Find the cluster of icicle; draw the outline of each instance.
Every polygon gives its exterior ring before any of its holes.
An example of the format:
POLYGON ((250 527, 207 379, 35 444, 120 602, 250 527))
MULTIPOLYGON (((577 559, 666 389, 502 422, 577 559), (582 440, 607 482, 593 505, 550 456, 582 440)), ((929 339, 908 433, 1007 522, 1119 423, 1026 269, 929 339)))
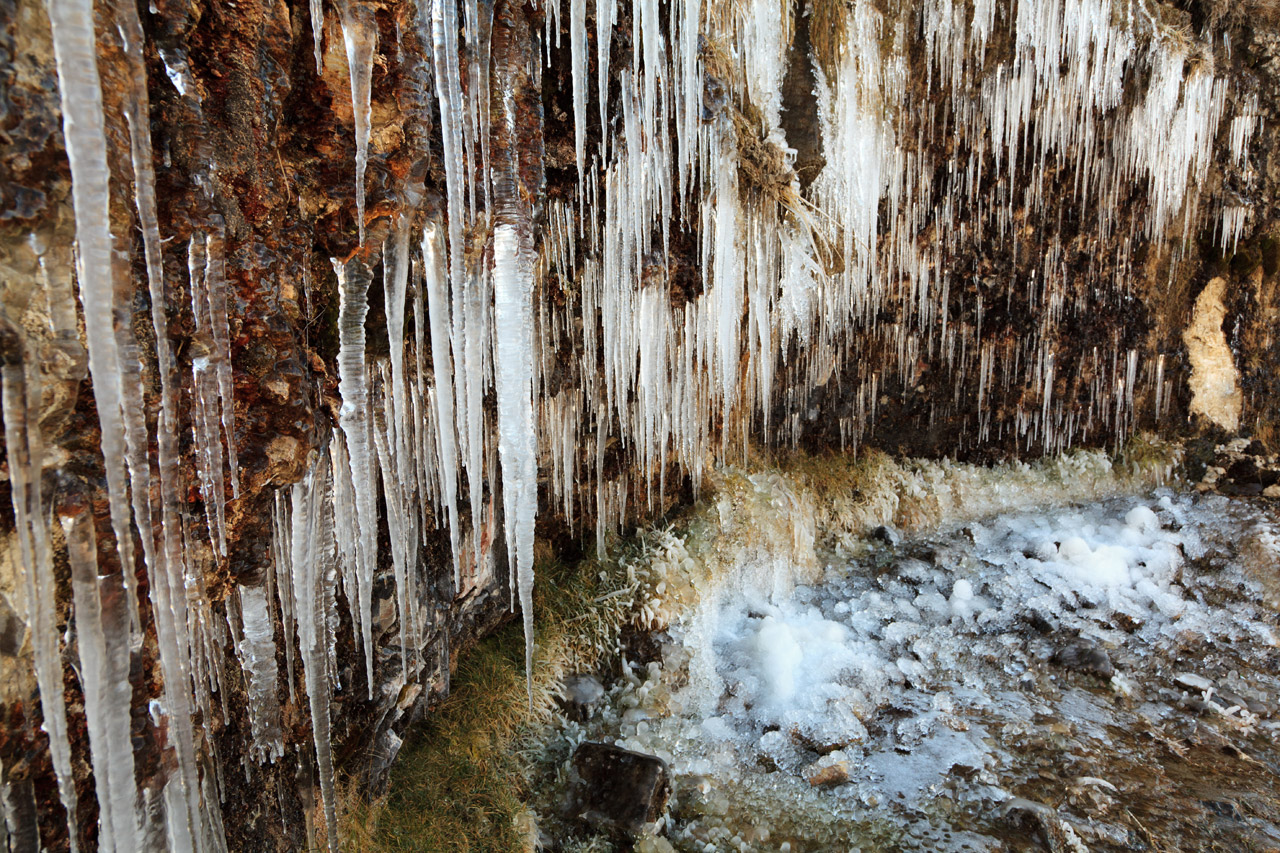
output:
MULTIPOLYGON (((224 680, 223 649, 234 648, 249 693, 253 760, 283 756, 277 641, 281 638, 291 697, 300 656, 330 850, 338 847, 329 721, 331 691, 342 688, 335 654, 339 587, 348 604, 372 697, 376 664, 373 583, 377 568, 379 488, 390 536, 402 672, 415 673, 427 624, 420 542, 441 523, 452 539, 454 592, 495 582, 482 559, 495 518, 483 490, 500 470, 505 537, 532 655, 533 528, 541 467, 550 500, 571 524, 594 515, 599 543, 622 523, 632 493, 662 498, 671 466, 699 485, 706 465, 757 438, 780 444, 800 436, 809 394, 866 352, 890 353, 865 373, 854 413, 839 415, 841 434, 854 444, 872 420, 888 377, 911 386, 922 358, 946 362, 960 395, 972 388, 980 401, 1023 383, 1042 390, 1016 417, 1017 434, 1051 452, 1101 429, 1130 430, 1137 385, 1154 382, 1157 402, 1168 397, 1162 364, 1142 364, 1137 350, 1097 351, 1090 405, 1054 400, 1055 360, 1044 341, 1066 311, 1087 310, 1064 282, 1098 272, 1066 269, 1062 246, 1049 250, 1026 286, 1042 314, 1042 325, 1004 347, 981 342, 982 304, 976 304, 977 328, 949 317, 950 252, 977 237, 1018 250, 1020 210, 1047 216, 1040 174, 1070 166, 1078 208, 1095 217, 1098 239, 1110 238, 1121 194, 1136 187, 1150 199, 1140 232, 1119 235, 1127 253, 1137 241, 1181 244, 1193 224, 1228 98, 1210 55, 1163 31, 1143 0, 1011 0, 1001 15, 994 0, 922 0, 916 12, 890 21, 861 1, 843 12, 841 49, 815 80, 825 165, 811 187, 745 200, 734 105, 749 100, 764 143, 790 152, 780 116, 794 5, 773 0, 727 4, 636 0, 630 11, 630 56, 611 66, 618 0, 594 2, 596 78, 591 80, 587 0, 549 5, 547 54, 567 12, 578 196, 549 204, 539 221, 519 182, 516 82, 539 58, 495 49, 478 0, 421 0, 416 10, 428 40, 447 187, 445 215, 417 230, 402 212, 381 251, 390 359, 372 364, 364 348, 372 267, 359 257, 333 264, 340 298, 339 425, 301 482, 278 494, 273 521, 275 572, 265 587, 239 589, 216 618, 191 541, 203 526, 211 552, 226 556, 225 491, 239 492, 222 223, 214 216, 188 246, 196 354, 192 364, 196 468, 207 515, 202 524, 184 515, 178 451, 175 360, 168 339, 141 29, 132 3, 115 6, 133 84, 125 100, 161 387, 154 459, 138 380, 141 362, 122 282, 113 281, 106 140, 90 0, 49 0, 73 180, 80 286, 114 530, 123 566, 142 542, 164 689, 152 708, 167 721, 169 775, 161 790, 137 789, 129 735, 128 654, 141 642, 137 589, 99 576, 93 526, 86 514, 64 516, 102 850, 223 850, 221 768, 208 727, 224 680), (696 231, 704 292, 679 303, 666 276, 675 230, 696 231), (929 81, 948 97, 910 106, 906 48, 919 26, 929 46, 929 81), (606 448, 616 437, 643 483, 606 475, 606 448), (1013 60, 992 65, 985 55, 1000 20, 1012 27, 1013 60), (569 283, 566 306, 533 301, 535 286, 552 278, 569 283), (487 252, 466 252, 465 235, 481 224, 491 236, 487 252), (1138 72, 1151 80, 1136 103, 1121 97, 1138 72), (415 363, 405 364, 407 308, 412 307, 415 363), (929 147, 935 124, 963 144, 929 147), (491 388, 497 399, 496 435, 482 403, 491 388), (734 91, 717 97, 711 62, 734 91), (462 535, 462 501, 469 501, 472 541, 462 535), (605 128, 597 147, 587 146, 589 126, 605 128)), ((74 841, 75 802, 56 626, 51 546, 40 482, 39 385, 31 370, 4 367, 4 421, 45 726, 74 841)), ((372 9, 354 0, 337 4, 355 114, 357 219, 363 244, 373 65, 378 44, 372 9)), ((1260 123, 1255 98, 1230 119, 1227 158, 1241 166, 1260 123)), ((1221 209, 1223 245, 1239 239, 1248 208, 1237 203, 1221 209)), ((181 96, 199 101, 181 57, 164 57, 181 96)), ((317 66, 323 61, 323 3, 311 0, 317 66)), ((990 419, 983 416, 974 439, 989 438, 990 419)))

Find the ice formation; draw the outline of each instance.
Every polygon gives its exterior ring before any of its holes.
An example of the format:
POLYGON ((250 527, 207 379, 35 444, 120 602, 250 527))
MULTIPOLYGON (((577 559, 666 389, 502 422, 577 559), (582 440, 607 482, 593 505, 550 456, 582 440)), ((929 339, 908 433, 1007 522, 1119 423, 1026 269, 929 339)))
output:
POLYGON ((365 227, 365 176, 368 160, 368 148, 370 139, 372 66, 377 36, 377 31, 372 8, 357 0, 340 3, 342 29, 348 63, 356 140, 355 175, 356 216, 360 243, 364 243, 365 227))
MULTIPOLYGON (((72 766, 56 616, 54 565, 49 533, 45 520, 41 462, 44 453, 38 417, 40 396, 38 372, 19 365, 5 365, 0 371, 4 426, 19 550, 25 570, 23 575, 32 639, 34 665, 41 698, 42 726, 48 734, 50 752, 69 826, 76 827, 77 802, 72 766)), ((79 850, 74 831, 70 841, 72 851, 79 850)), ((24 361, 30 361, 31 353, 27 353, 24 361)))
MULTIPOLYGON (((354 578, 354 589, 347 587, 348 600, 354 597, 359 609, 359 628, 362 638, 369 694, 372 698, 374 663, 372 613, 372 588, 377 552, 376 450, 373 445, 368 370, 365 355, 365 319, 368 309, 367 296, 372 274, 367 265, 357 258, 343 264, 334 260, 334 268, 339 280, 340 310, 338 323, 341 346, 339 357, 339 391, 343 399, 338 419, 346 442, 347 472, 337 471, 334 480, 346 482, 349 476, 350 490, 342 490, 353 505, 335 509, 335 514, 344 519, 354 518, 354 525, 343 524, 344 535, 355 533, 352 545, 344 551, 344 578, 354 578)), ((339 501, 338 489, 335 485, 335 501, 339 501)))
POLYGON ((249 689, 250 705, 249 709, 253 733, 252 753, 258 761, 273 761, 284 755, 280 726, 280 705, 276 692, 278 674, 270 604, 265 587, 248 587, 240 586, 238 590, 243 632, 238 648, 249 689))
MULTIPOLYGON (((575 195, 548 197, 542 188, 542 63, 553 51, 513 4, 422 0, 407 17, 355 0, 337 2, 330 35, 343 35, 354 144, 356 247, 333 263, 333 281, 301 272, 308 318, 314 289, 338 283, 338 428, 318 439, 307 480, 274 484, 272 567, 228 599, 211 600, 205 571, 235 559, 228 529, 245 489, 238 460, 235 355, 243 345, 234 221, 217 213, 217 161, 190 176, 209 204, 184 225, 160 221, 150 123, 144 31, 133 7, 108 10, 128 71, 123 106, 150 310, 150 333, 137 335, 131 313, 141 290, 122 278, 127 239, 111 232, 111 157, 90 2, 49 0, 75 212, 79 288, 119 572, 97 577, 93 532, 79 516, 64 515, 82 665, 116 673, 150 617, 164 686, 153 709, 173 771, 162 791, 127 786, 132 760, 118 738, 130 707, 111 677, 83 679, 104 844, 123 849, 217 850, 223 845, 214 722, 226 700, 228 650, 238 651, 251 702, 251 754, 265 761, 284 753, 279 656, 291 701, 306 691, 330 847, 338 845, 328 713, 333 691, 351 689, 336 657, 343 598, 371 699, 391 661, 413 683, 429 629, 449 642, 445 608, 488 586, 499 525, 532 656, 533 531, 540 497, 576 530, 592 520, 601 550, 636 509, 663 507, 677 477, 699 490, 712 465, 739 458, 750 444, 793 445, 821 418, 845 446, 856 447, 892 396, 940 370, 955 392, 927 414, 930 424, 977 404, 963 442, 1009 441, 1051 454, 1101 435, 1125 436, 1176 398, 1164 359, 1116 339, 1069 363, 1053 347, 1077 320, 1125 293, 1148 246, 1177 259, 1203 210, 1225 250, 1249 236, 1252 203, 1218 189, 1211 167, 1247 173, 1263 117, 1257 93, 1235 91, 1214 50, 1157 20, 1147 5, 1095 0, 920 0, 891 18, 863 2, 802 22, 794 5, 761 0, 720 8, 692 0, 553 4, 546 19, 556 44, 567 25, 575 195), (425 55, 412 58, 439 123, 444 199, 426 204, 419 175, 366 207, 370 168, 385 140, 372 125, 383 54, 400 56, 411 17, 425 55), (783 92, 800 24, 810 29, 814 123, 825 164, 804 178, 783 92), (1001 312, 956 258, 981 241, 1014 258, 1009 287, 1036 323, 1011 335, 982 334, 1001 312), (184 310, 167 304, 165 250, 186 252, 193 346, 177 351, 168 326, 184 310), (1078 231, 1049 230, 1043 257, 1026 258, 1027 217, 1052 223, 1061 195, 1086 216, 1078 231), (436 524, 448 526, 453 579, 439 594, 423 554, 436 524), (369 346, 369 294, 380 264, 388 354, 369 346), (1132 194, 1147 200, 1133 233, 1112 233, 1132 194), (375 577, 387 567, 395 616, 375 608, 375 577), (191 423, 194 470, 184 471, 179 426, 191 423), (140 610, 135 553, 142 554, 151 606, 140 610), (1104 261, 1080 248, 1111 240, 1119 251, 1104 261), (841 401, 828 412, 813 401, 833 388, 841 401), (917 32, 925 37, 925 61, 911 58, 917 32), (377 550, 384 519, 390 553, 377 550)), ((34 371, 5 367, 5 421, 44 718, 64 802, 73 805, 52 573, 34 371)), ((762 685, 756 724, 780 725, 800 695, 812 698, 859 664, 834 653, 811 663, 807 649, 866 640, 834 611, 792 611, 776 602, 758 616, 731 615, 702 630, 731 663, 719 677, 762 685)), ((1037 583, 1097 591, 1112 607, 1181 608, 1164 575, 1084 535, 1066 539, 1035 568, 1037 583)), ((903 640, 930 614, 968 624, 1003 606, 985 579, 922 591, 893 629, 903 640)), ((177 95, 173 106, 200 126, 206 88, 189 58, 166 43, 155 48, 177 95)), ((324 79, 325 4, 310 2, 311 50, 324 79)), ((1159 534, 1141 512, 1127 529, 1158 557, 1159 534)))
POLYGON ((333 576, 332 531, 336 519, 329 512, 329 467, 327 457, 320 455, 304 480, 292 487, 288 514, 279 519, 289 525, 275 529, 276 540, 287 542, 297 636, 311 712, 318 777, 326 823, 328 850, 333 853, 339 850, 332 750, 330 742, 330 705, 331 697, 329 655, 333 576))
MULTIPOLYGON (((1167 491, 1105 497, 1125 485, 1113 478, 1089 503, 1036 503, 1051 495, 1014 471, 983 478, 1006 491, 1010 505, 999 516, 943 511, 901 540, 850 539, 814 564, 815 549, 787 544, 796 533, 807 537, 817 511, 798 506, 787 482, 758 475, 749 482, 758 504, 731 491, 737 512, 682 536, 659 530, 629 571, 651 592, 645 610, 662 627, 662 659, 628 673, 610 688, 601 713, 586 724, 561 722, 568 744, 603 738, 665 759, 694 799, 666 829, 668 838, 689 843, 720 831, 756 842, 730 845, 735 850, 777 849, 780 838, 749 831, 755 823, 815 843, 850 843, 878 820, 892 820, 904 850, 991 849, 961 831, 944 837, 928 825, 940 790, 980 815, 1014 796, 1002 787, 1017 779, 1017 745, 1035 726, 1030 715, 1066 720, 1079 729, 1072 750, 1096 743, 1107 749, 1125 706, 1106 695, 1128 696, 1141 684, 1146 697, 1141 716, 1153 723, 1164 718, 1156 702, 1223 689, 1228 695, 1209 708, 1229 727, 1276 729, 1280 722, 1259 720, 1249 697, 1269 695, 1278 684, 1265 661, 1278 640, 1267 606, 1257 600, 1277 553, 1275 521, 1262 509, 1167 491), (1190 638, 1237 651, 1240 671, 1205 676, 1167 671, 1168 660, 1182 661, 1190 638), (1085 692, 1059 673, 1081 665, 1103 690, 1085 692), (699 805, 699 786, 739 800, 738 805, 699 805), (975 779, 961 794, 950 780, 958 768, 975 779), (842 766, 833 783, 812 781, 835 763, 842 766)), ((970 489, 963 469, 903 485, 923 497, 970 489)), ((1065 481, 1068 492, 1098 475, 1083 468, 1065 481)))
POLYGON ((134 781, 135 765, 130 734, 130 705, 132 690, 128 677, 129 662, 128 613, 120 586, 98 574, 97 545, 90 515, 83 510, 77 515, 63 515, 61 522, 66 538, 71 571, 80 661, 96 791, 100 810, 100 848, 107 851, 139 850, 140 823, 138 794, 134 781))

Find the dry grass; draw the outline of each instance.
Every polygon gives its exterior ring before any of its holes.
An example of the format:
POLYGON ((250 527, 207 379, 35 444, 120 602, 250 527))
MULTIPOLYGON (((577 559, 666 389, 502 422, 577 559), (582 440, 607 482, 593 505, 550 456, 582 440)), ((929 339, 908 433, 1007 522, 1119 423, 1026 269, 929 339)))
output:
POLYGON ((366 853, 430 853, 435 850, 468 853, 506 853, 533 849, 525 801, 534 734, 547 724, 555 707, 557 687, 567 673, 594 669, 604 655, 616 650, 618 634, 634 603, 634 589, 618 566, 586 561, 572 567, 545 560, 539 567, 534 607, 538 617, 532 703, 525 687, 523 632, 519 624, 509 624, 462 657, 452 680, 452 694, 410 733, 392 771, 388 795, 376 803, 365 803, 354 789, 344 789, 341 830, 345 849, 366 853))

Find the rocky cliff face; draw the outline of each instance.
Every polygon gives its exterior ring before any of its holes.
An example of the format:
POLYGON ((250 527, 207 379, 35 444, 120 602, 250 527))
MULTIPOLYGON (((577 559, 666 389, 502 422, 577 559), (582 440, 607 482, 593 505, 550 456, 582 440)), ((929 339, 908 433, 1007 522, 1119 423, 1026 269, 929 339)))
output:
POLYGON ((1140 427, 1177 433, 1192 424, 1276 440, 1280 246, 1280 27, 1273 7, 1060 0, 801 4, 404 2, 218 3, 0 0, 0 316, 7 476, 0 581, 0 760, 7 841, 13 849, 295 849, 311 825, 333 827, 335 774, 377 791, 407 726, 447 689, 450 658, 528 592, 535 533, 567 556, 698 490, 705 467, 754 445, 851 450, 866 442, 922 454, 984 458, 1117 442, 1140 427))

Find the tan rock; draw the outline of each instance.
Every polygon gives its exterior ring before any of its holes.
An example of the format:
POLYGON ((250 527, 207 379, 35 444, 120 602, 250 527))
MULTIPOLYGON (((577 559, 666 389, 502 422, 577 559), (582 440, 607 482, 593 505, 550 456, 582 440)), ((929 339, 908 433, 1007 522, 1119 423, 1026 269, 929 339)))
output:
POLYGON ((1226 311, 1224 303, 1225 279, 1215 278, 1209 282, 1196 300, 1191 322, 1182 334, 1192 369, 1189 381, 1192 398, 1190 409, 1191 414, 1201 416, 1228 431, 1238 430, 1243 399, 1239 384, 1239 372, 1234 362, 1231 350, 1222 327, 1226 311))
POLYGON ((818 769, 808 777, 809 784, 814 787, 834 786, 846 783, 850 778, 850 769, 847 761, 838 761, 818 769))

